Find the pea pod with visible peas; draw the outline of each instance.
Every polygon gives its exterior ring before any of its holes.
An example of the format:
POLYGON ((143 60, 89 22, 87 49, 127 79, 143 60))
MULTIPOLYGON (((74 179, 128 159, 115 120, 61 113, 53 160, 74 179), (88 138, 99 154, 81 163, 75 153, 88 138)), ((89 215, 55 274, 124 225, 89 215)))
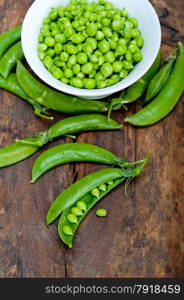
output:
POLYGON ((19 41, 8 50, 3 56, 0 60, 0 74, 6 79, 8 76, 10 72, 14 67, 16 64, 18 60, 22 60, 24 57, 24 53, 23 53, 21 41, 19 41))
POLYGON ((144 106, 160 92, 167 82, 170 76, 173 66, 174 63, 176 59, 176 57, 172 57, 168 59, 168 61, 155 76, 150 83, 148 87, 144 102, 142 106, 144 106))
POLYGON ((48 131, 39 133, 31 137, 26 138, 21 140, 17 140, 16 143, 10 145, 0 149, 0 168, 8 166, 14 164, 23 160, 27 158, 39 150, 39 148, 48 142, 60 136, 64 136, 80 132, 92 130, 116 130, 122 128, 122 125, 113 120, 108 121, 106 116, 101 115, 97 114, 91 114, 89 115, 82 115, 70 117, 63 120, 57 122, 50 127, 48 131))
POLYGON ((16 75, 17 74, 11 73, 10 74, 5 80, 1 75, 0 78, 0 88, 4 89, 14 94, 23 99, 27 102, 33 106, 35 115, 36 115, 43 118, 49 119, 53 119, 52 117, 48 115, 47 108, 41 105, 36 102, 25 93, 18 83, 16 75))
MULTIPOLYGON (((61 112, 66 113, 72 114, 93 113, 98 113, 107 112, 110 106, 109 102, 96 101, 92 100, 86 100, 76 97, 63 94, 51 89, 45 85, 41 83, 29 73, 20 61, 18 61, 17 68, 17 78, 20 85, 25 92, 33 99, 40 104, 51 109, 61 112)), ((115 111, 118 108, 114 107, 115 111)))
MULTIPOLYGON (((144 161, 142 165, 134 169, 128 170, 124 173, 117 169, 113 169, 109 168, 92 173, 81 179, 73 185, 79 185, 81 192, 74 196, 73 204, 69 206, 63 211, 58 224, 58 232, 60 237, 63 242, 70 247, 71 249, 73 245, 74 235, 77 229, 84 218, 94 205, 98 202, 107 194, 121 183, 134 177, 139 176, 149 159, 148 156, 144 161), (94 196, 93 192, 94 187, 99 190, 98 196, 94 196), (88 180, 89 176, 93 183, 93 188, 90 189, 88 180), (105 188, 103 191, 99 189, 99 185, 103 182, 105 188), (102 180, 105 175, 105 179, 110 178, 110 181, 106 180, 102 180), (71 217, 74 216, 74 218, 71 217)), ((55 206, 56 212, 57 210, 57 206, 55 206)), ((57 215, 55 211, 53 215, 57 215)), ((49 219, 47 216, 47 222, 49 219)), ((53 218, 50 219, 53 220, 53 218)))
POLYGON ((172 71, 170 77, 165 86, 155 99, 149 104, 144 108, 134 115, 129 117, 125 119, 125 121, 135 126, 148 126, 156 123, 162 119, 170 113, 178 102, 180 98, 183 93, 184 87, 184 47, 182 43, 178 43, 179 49, 179 53, 172 71))
POLYGON ((16 42, 20 40, 21 38, 21 32, 22 26, 18 26, 14 28, 1 34, 0 37, 0 58, 1 58, 5 51, 12 45, 16 42))
MULTIPOLYGON (((46 218, 47 225, 52 223, 63 211, 77 203, 77 201, 83 201, 83 197, 93 190, 101 185, 106 183, 112 181, 119 179, 119 180, 131 178, 138 176, 147 163, 150 157, 150 154, 142 163, 141 165, 133 169, 128 169, 108 168, 99 170, 93 173, 87 175, 68 187, 64 192, 59 195, 52 204, 48 211, 46 218)), ((101 198, 100 196, 96 197, 95 195, 95 203, 101 198)))
POLYGON ((62 165, 66 163, 77 162, 91 162, 117 166, 122 168, 131 166, 135 163, 130 163, 112 153, 107 150, 95 145, 84 143, 71 143, 65 144, 55 146, 42 153, 36 160, 33 166, 32 171, 32 178, 31 183, 35 183, 42 175, 51 169, 57 166, 62 165))

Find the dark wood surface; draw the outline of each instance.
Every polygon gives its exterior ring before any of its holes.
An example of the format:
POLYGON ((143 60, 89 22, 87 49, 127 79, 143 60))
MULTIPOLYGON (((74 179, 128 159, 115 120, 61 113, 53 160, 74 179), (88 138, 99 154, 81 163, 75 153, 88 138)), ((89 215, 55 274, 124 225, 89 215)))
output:
MULTIPOLYGON (((93 143, 106 148, 129 160, 142 159, 148 151, 152 151, 152 159, 146 171, 135 181, 129 187, 128 197, 124 193, 124 187, 120 186, 112 193, 103 199, 96 207, 103 207, 108 209, 108 218, 98 219, 95 215, 95 208, 91 211, 80 227, 72 250, 67 249, 58 238, 56 223, 47 229, 45 225, 45 215, 49 206, 59 193, 76 179, 102 167, 92 164, 79 164, 67 165, 54 169, 41 178, 34 186, 29 183, 32 164, 39 153, 19 164, 0 170, 0 277, 162 277, 179 277, 184 276, 184 188, 183 180, 184 170, 184 104, 182 99, 172 113, 161 122, 148 128, 140 129, 126 125, 122 131, 110 132, 93 132, 80 134, 76 141, 93 143)), ((39 119, 33 115, 31 107, 23 101, 8 93, 0 90, 0 147, 11 143, 17 138, 25 137, 48 128, 50 122, 39 119)), ((162 43, 162 54, 165 58, 179 39, 184 41, 184 0, 152 0, 160 18, 163 36, 162 43)), ((32 0, 0 0, 0 16, 1 32, 21 23, 32 0)), ((120 112, 112 114, 116 120, 123 122, 126 113, 120 112)), ((139 104, 132 104, 127 114, 131 114, 139 109, 139 104)), ((62 138, 44 148, 51 147, 55 144, 64 143, 71 140, 62 138)), ((64 116, 55 114, 57 120, 64 116)))

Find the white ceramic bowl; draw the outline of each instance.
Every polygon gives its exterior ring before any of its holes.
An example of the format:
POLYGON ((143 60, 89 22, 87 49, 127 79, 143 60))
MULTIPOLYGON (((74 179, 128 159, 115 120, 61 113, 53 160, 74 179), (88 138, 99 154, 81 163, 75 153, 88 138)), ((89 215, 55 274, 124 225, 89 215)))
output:
POLYGON ((22 41, 23 49, 27 62, 40 79, 41 79, 46 83, 56 89, 65 93, 89 99, 100 99, 122 90, 131 85, 144 75, 145 73, 150 67, 154 61, 160 47, 161 39, 161 30, 158 17, 153 7, 148 0, 110 0, 116 7, 121 8, 125 7, 131 16, 136 18, 139 22, 139 28, 145 41, 145 44, 142 50, 143 56, 143 60, 136 65, 135 69, 131 72, 127 78, 112 86, 102 89, 97 89, 91 90, 75 88, 69 85, 67 85, 56 79, 49 73, 40 60, 37 53, 38 37, 43 19, 47 16, 52 7, 57 7, 61 5, 67 5, 70 0, 35 0, 29 9, 24 19, 22 33, 22 41))

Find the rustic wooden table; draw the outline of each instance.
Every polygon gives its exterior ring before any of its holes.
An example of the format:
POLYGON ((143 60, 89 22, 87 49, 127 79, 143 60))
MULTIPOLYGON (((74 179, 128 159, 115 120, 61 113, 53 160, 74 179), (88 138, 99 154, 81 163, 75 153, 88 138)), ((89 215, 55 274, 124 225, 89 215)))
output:
MULTIPOLYGON (((72 250, 68 250, 59 239, 57 234, 56 225, 52 225, 49 229, 45 226, 45 215, 49 206, 55 197, 75 179, 80 178, 86 174, 102 167, 92 164, 79 164, 67 165, 54 169, 44 176, 34 185, 29 184, 32 163, 40 152, 29 159, 14 166, 0 170, 0 277, 162 277, 179 277, 184 276, 184 189, 183 181, 184 167, 184 104, 182 99, 172 113, 160 123, 148 128, 140 129, 125 125, 124 130, 113 132, 93 132, 80 134, 76 141, 93 143, 106 148, 129 160, 135 160, 143 158, 148 151, 152 151, 152 159, 144 174, 130 185, 128 198, 124 194, 122 185, 100 202, 96 207, 104 207, 108 209, 108 217, 103 219, 96 218, 95 209, 89 213, 79 230, 72 250)), ((47 129, 50 123, 34 116, 29 105, 7 92, 0 90, 0 147, 11 143, 17 138, 29 136, 37 132, 47 129)), ((153 0, 152 2, 158 13, 162 26, 162 54, 165 58, 179 39, 184 41, 184 0, 153 0)), ((32 2, 31 0, 0 0, 0 8, 1 32, 21 23, 27 10, 32 2)), ((113 115, 116 120, 122 122, 126 114, 121 111, 113 115)), ((128 114, 132 114, 139 108, 139 104, 132 104, 128 114)), ((51 147, 55 144, 64 143, 71 140, 62 138, 47 147, 51 147)), ((62 117, 56 114, 56 121, 62 117)))

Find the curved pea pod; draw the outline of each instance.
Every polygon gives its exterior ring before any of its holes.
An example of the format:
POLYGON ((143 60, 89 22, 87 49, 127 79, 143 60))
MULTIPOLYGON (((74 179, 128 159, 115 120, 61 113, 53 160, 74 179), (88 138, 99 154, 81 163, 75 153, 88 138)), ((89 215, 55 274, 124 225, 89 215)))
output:
POLYGON ((170 77, 165 86, 156 98, 149 104, 144 108, 134 115, 129 117, 125 119, 125 121, 135 126, 148 126, 156 123, 162 119, 170 113, 178 102, 180 98, 183 93, 184 85, 184 47, 182 43, 179 43, 179 53, 176 62, 172 71, 170 77))
POLYGON ((74 116, 66 118, 63 120, 57 122, 53 125, 52 125, 48 131, 48 137, 50 141, 54 138, 64 135, 74 134, 74 133, 87 131, 94 130, 114 130, 121 129, 122 125, 118 123, 114 120, 112 119, 108 120, 106 116, 98 114, 83 114, 85 115, 74 116))
POLYGON ((79 98, 60 93, 48 87, 40 82, 29 73, 20 61, 18 61, 17 66, 17 78, 20 85, 25 92, 33 99, 40 104, 46 107, 60 112, 72 114, 93 113, 100 113, 108 111, 109 103, 100 101, 86 100, 79 98))
POLYGON ((119 179, 115 179, 112 184, 113 185, 107 185, 107 187, 106 191, 102 192, 98 198, 93 196, 90 192, 83 196, 80 200, 80 201, 84 202, 86 206, 86 210, 82 212, 81 216, 77 216, 77 223, 72 223, 68 221, 67 217, 75 206, 75 204, 72 206, 64 210, 59 220, 58 227, 58 232, 61 239, 69 248, 73 248, 73 242, 75 233, 78 228, 85 217, 92 208, 98 202, 107 194, 111 191, 121 183, 127 179, 123 177, 119 179), (63 230, 64 226, 69 226, 67 227, 71 228, 72 234, 70 235, 65 234, 63 230))
POLYGON ((174 63, 176 59, 176 57, 173 57, 168 60, 168 61, 155 76, 150 83, 148 87, 145 99, 142 106, 144 106, 160 92, 167 82, 170 76, 173 66, 174 63))
POLYGON ((112 153, 107 150, 102 148, 95 145, 84 143, 71 143, 67 144, 58 145, 49 149, 41 154, 36 160, 33 166, 32 171, 32 178, 31 183, 35 183, 37 179, 49 170, 57 166, 72 162, 90 162, 118 166, 122 167, 129 166, 129 163, 123 159, 118 157, 112 153))
POLYGON ((10 48, 8 50, 3 56, 0 61, 0 74, 6 79, 11 71, 14 67, 16 64, 18 60, 22 60, 24 57, 24 53, 23 53, 21 41, 17 43, 10 48))
POLYGON ((0 88, 4 89, 14 94, 23 99, 27 102, 32 105, 34 109, 34 113, 38 116, 48 119, 54 119, 47 114, 47 108, 40 105, 27 95, 18 83, 16 76, 17 75, 13 73, 9 73, 11 74, 5 80, 1 75, 0 78, 0 88))
POLYGON ((63 211, 74 204, 78 201, 84 196, 92 190, 97 187, 108 182, 123 178, 133 178, 139 175, 149 160, 151 155, 148 155, 146 159, 142 161, 140 166, 133 169, 128 169, 108 168, 99 170, 84 177, 68 187, 64 192, 59 195, 52 204, 48 211, 46 219, 47 224, 51 224, 63 211))
POLYGON ((89 130, 97 130, 104 129, 102 130, 117 129, 121 129, 122 125, 113 120, 108 121, 106 116, 96 115, 91 115, 87 115, 77 116, 70 117, 55 123, 56 124, 52 125, 48 131, 38 133, 31 137, 25 138, 20 140, 16 140, 16 143, 0 149, 0 156, 2 152, 4 156, 7 150, 7 158, 4 163, 2 157, 2 167, 11 165, 29 157, 32 154, 39 150, 39 148, 48 142, 60 136, 65 136, 74 133, 89 130), (17 156, 18 151, 20 155, 17 156), (31 152, 31 149, 35 151, 31 152), (96 120, 96 124, 94 123, 96 120))
MULTIPOLYGON (((142 171, 148 162, 150 157, 150 155, 148 155, 141 165, 131 170, 127 170, 127 174, 124 173, 122 177, 118 178, 114 178, 111 182, 107 181, 105 182, 106 190, 102 190, 100 191, 98 196, 97 197, 93 195, 92 190, 90 193, 89 191, 83 196, 79 199, 76 200, 75 203, 65 209, 62 214, 59 220, 58 227, 58 232, 60 237, 63 242, 71 248, 72 248, 73 244, 74 235, 80 224, 84 218, 87 214, 97 202, 98 202, 107 194, 117 186, 121 183, 127 180, 131 180, 134 176, 139 176, 142 171), (71 214, 76 207, 80 207, 81 207, 82 214, 78 214, 77 218, 77 222, 73 223, 68 219, 68 215, 71 214), (67 226, 70 230, 70 235, 66 234, 65 230, 63 229, 67 226), (81 204, 81 203, 83 203, 82 207, 81 204), (80 206, 79 205, 80 202, 80 206)), ((113 169, 104 169, 109 173, 114 172, 113 169)), ((92 177, 96 177, 98 171, 96 172, 91 174, 92 177)), ((98 185, 96 185, 96 188, 101 187, 98 185)), ((83 189, 83 185, 81 185, 81 189, 83 189)))
POLYGON ((16 42, 21 39, 21 32, 22 26, 18 26, 14 28, 1 34, 0 37, 0 58, 1 58, 5 51, 12 45, 16 42))
POLYGON ((35 146, 19 144, 17 143, 15 143, 0 149, 0 168, 8 166, 14 164, 23 160, 34 154, 39 148, 35 146))

